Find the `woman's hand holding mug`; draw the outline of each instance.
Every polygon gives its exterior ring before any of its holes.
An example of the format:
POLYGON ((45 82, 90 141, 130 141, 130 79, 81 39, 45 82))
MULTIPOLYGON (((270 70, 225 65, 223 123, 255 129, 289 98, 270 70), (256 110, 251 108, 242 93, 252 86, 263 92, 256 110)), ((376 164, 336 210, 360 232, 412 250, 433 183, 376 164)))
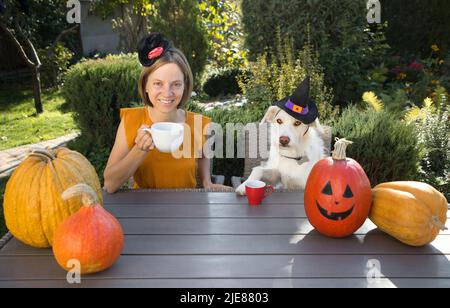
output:
POLYGON ((135 142, 135 146, 140 150, 145 152, 149 152, 151 150, 155 148, 155 147, 152 136, 149 130, 148 131, 149 127, 148 125, 143 125, 139 128, 135 142))

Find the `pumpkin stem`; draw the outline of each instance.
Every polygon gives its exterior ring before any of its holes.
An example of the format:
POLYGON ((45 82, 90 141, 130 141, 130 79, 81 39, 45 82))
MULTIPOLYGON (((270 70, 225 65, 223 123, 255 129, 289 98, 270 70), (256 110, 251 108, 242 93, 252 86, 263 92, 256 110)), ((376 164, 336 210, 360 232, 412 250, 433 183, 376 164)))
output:
POLYGON ((81 195, 82 197, 82 202, 84 206, 86 206, 90 207, 95 205, 98 204, 98 198, 96 192, 89 185, 85 184, 77 184, 73 186, 72 186, 64 191, 62 194, 62 199, 67 200, 73 197, 81 195))
POLYGON ((438 228, 443 231, 448 230, 448 228, 446 228, 444 223, 441 222, 437 216, 432 216, 432 224, 433 224, 438 228))
POLYGON ((35 156, 43 158, 49 161, 56 159, 56 156, 52 153, 50 149, 40 148, 32 148, 28 154, 27 157, 31 156, 35 156))
POLYGON ((347 140, 344 138, 341 139, 337 138, 335 140, 336 142, 334 146, 334 150, 332 152, 332 158, 336 160, 345 160, 346 158, 346 149, 348 145, 354 143, 351 141, 347 140))

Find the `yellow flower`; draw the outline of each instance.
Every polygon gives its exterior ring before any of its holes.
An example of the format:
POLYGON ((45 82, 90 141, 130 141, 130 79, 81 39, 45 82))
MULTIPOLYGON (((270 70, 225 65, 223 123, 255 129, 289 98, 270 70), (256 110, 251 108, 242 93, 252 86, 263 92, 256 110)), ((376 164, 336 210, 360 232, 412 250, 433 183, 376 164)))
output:
POLYGON ((399 73, 401 74, 398 74, 397 78, 398 80, 402 80, 406 78, 408 76, 404 73, 399 73))
POLYGON ((365 92, 362 97, 363 101, 365 102, 374 108, 377 112, 383 109, 384 108, 384 104, 378 99, 374 92, 365 92))
POLYGON ((408 87, 405 88, 405 90, 407 93, 412 92, 412 88, 408 86, 408 87))
POLYGON ((427 108, 431 107, 432 103, 433 105, 433 100, 431 98, 427 97, 424 101, 424 106, 427 108))
POLYGON ((440 65, 444 64, 445 62, 445 61, 441 59, 438 63, 440 65))
POLYGON ((416 106, 415 106, 410 109, 409 109, 407 113, 405 114, 404 119, 407 123, 411 123, 419 120, 423 120, 425 116, 425 113, 421 109, 416 106))
POLYGON ((441 51, 440 50, 437 44, 435 44, 431 46, 431 49, 435 52, 441 51))

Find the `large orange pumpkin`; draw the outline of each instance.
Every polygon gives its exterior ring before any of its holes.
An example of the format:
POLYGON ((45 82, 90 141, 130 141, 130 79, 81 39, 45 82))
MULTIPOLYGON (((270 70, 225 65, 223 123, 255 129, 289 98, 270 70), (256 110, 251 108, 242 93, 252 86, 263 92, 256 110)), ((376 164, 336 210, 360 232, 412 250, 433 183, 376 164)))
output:
POLYGON ((64 201, 61 197, 61 193, 69 187, 80 182, 89 184, 96 191, 98 198, 102 201, 102 190, 95 170, 88 160, 80 153, 64 148, 59 148, 55 150, 43 149, 34 149, 13 173, 6 186, 3 205, 6 224, 10 232, 19 240, 31 246, 39 248, 46 248, 52 246, 54 232, 61 222, 79 210, 82 205, 80 198, 64 201))
POLYGON ((68 199, 78 195, 83 195, 83 207, 59 226, 55 233, 53 248, 54 255, 59 265, 66 270, 71 270, 72 264, 68 262, 72 260, 77 260, 81 266, 80 270, 81 274, 88 274, 102 271, 113 265, 120 255, 124 244, 124 235, 120 224, 117 219, 98 204, 98 200, 94 190, 85 184, 78 184, 66 190, 63 194, 63 198, 68 199))
POLYGON ((341 139, 336 142, 332 157, 329 157, 316 163, 311 171, 306 184, 304 199, 306 213, 309 220, 316 230, 325 235, 332 237, 345 237, 354 233, 365 221, 368 216, 372 202, 370 182, 362 167, 355 160, 346 157, 345 150, 347 145, 352 142, 341 139))

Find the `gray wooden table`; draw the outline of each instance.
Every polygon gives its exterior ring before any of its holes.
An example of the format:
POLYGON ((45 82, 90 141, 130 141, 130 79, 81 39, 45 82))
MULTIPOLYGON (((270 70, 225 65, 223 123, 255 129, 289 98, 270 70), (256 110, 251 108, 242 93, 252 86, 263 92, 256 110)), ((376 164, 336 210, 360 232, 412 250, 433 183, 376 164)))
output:
POLYGON ((420 248, 409 247, 382 233, 369 220, 351 237, 343 239, 331 239, 318 234, 307 221, 304 210, 302 193, 274 193, 259 207, 248 207, 245 197, 239 197, 232 193, 182 192, 161 192, 137 191, 105 195, 105 207, 119 219, 123 227, 126 241, 122 256, 114 266, 105 272, 82 277, 81 285, 69 285, 66 280, 66 273, 59 268, 50 250, 40 250, 27 247, 12 238, 0 251, 0 287, 208 287, 425 287, 450 287, 450 232, 444 232, 430 245, 420 248), (380 278, 376 280, 377 272, 373 265, 380 264, 380 278), (368 281, 367 276, 376 278, 368 281))

